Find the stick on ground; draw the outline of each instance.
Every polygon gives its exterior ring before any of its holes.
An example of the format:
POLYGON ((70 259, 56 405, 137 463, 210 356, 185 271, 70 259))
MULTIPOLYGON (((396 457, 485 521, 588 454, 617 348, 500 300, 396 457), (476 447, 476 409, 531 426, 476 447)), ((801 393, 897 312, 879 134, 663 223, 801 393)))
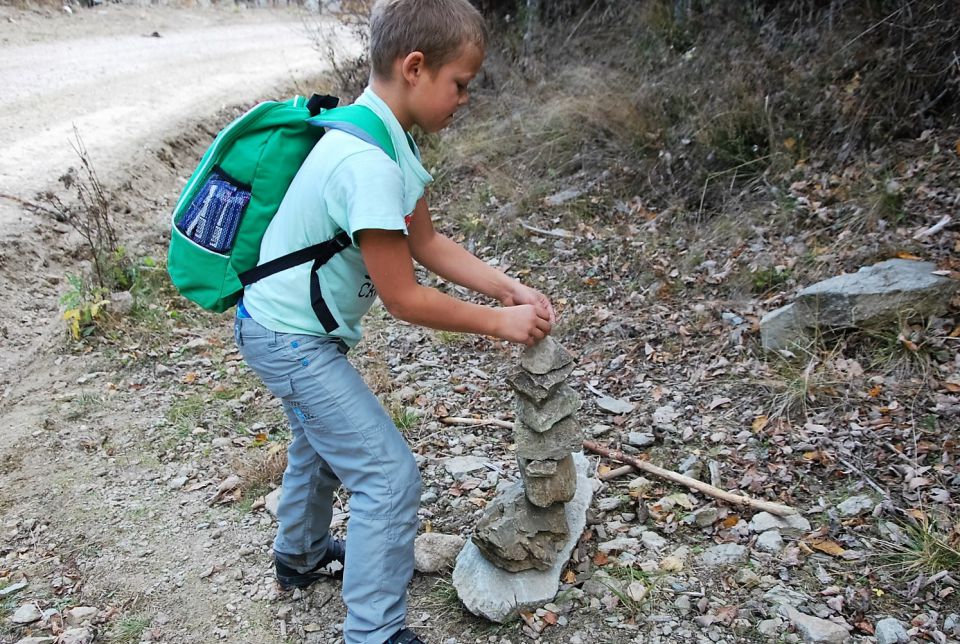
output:
POLYGON ((696 490, 714 498, 722 500, 733 505, 750 507, 765 511, 777 516, 788 516, 798 513, 794 508, 784 505, 732 494, 706 483, 654 465, 627 455, 621 451, 604 447, 593 441, 583 441, 583 447, 588 451, 602 455, 614 461, 627 464, 637 469, 674 482, 696 490))

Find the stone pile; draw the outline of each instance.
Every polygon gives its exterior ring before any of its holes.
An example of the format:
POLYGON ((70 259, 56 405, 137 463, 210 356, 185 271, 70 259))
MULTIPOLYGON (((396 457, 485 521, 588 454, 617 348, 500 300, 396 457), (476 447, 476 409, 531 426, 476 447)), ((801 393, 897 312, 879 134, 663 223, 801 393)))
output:
POLYGON ((513 572, 534 568, 545 570, 552 566, 569 535, 563 504, 572 500, 576 492, 577 474, 572 453, 579 450, 584 437, 573 414, 582 406, 579 397, 566 382, 574 367, 573 357, 558 343, 549 337, 524 352, 518 369, 509 380, 517 394, 517 409, 514 433, 522 482, 493 501, 478 524, 473 541, 486 558, 499 567, 513 572))
POLYGON ((467 609, 494 621, 502 621, 520 607, 550 600, 558 589, 560 572, 585 525, 585 513, 593 493, 587 477, 589 465, 581 452, 583 433, 574 415, 581 405, 580 399, 566 381, 574 369, 574 358, 551 337, 524 351, 518 370, 508 380, 518 395, 514 434, 518 464, 522 479, 506 489, 487 506, 472 538, 460 553, 454 573, 454 585, 467 609))

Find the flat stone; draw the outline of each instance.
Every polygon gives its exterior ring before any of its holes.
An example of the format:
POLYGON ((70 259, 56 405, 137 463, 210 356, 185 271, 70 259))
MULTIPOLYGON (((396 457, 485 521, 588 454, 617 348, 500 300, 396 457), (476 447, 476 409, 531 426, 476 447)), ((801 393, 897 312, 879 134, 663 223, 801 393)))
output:
POLYGON ((485 469, 487 461, 489 460, 475 456, 457 456, 446 459, 443 464, 448 473, 457 479, 472 472, 485 469))
POLYGON ((453 575, 453 583, 461 600, 470 612, 495 622, 502 623, 519 610, 539 607, 554 599, 559 588, 561 574, 586 525, 586 515, 592 496, 593 488, 588 477, 591 467, 587 459, 580 453, 574 456, 578 474, 576 495, 572 501, 562 506, 564 514, 568 537, 557 554, 554 562, 548 570, 529 570, 513 573, 500 569, 482 556, 472 540, 468 540, 457 559, 453 575))
POLYGON ((640 540, 647 549, 657 552, 666 549, 669 543, 663 536, 651 531, 646 531, 641 534, 640 540))
POLYGON ((542 375, 561 369, 573 362, 573 356, 565 349, 551 336, 547 336, 541 341, 525 350, 521 356, 520 364, 523 369, 531 374, 542 375))
POLYGON ((616 538, 600 543, 597 546, 598 551, 606 554, 635 551, 639 549, 640 542, 637 538, 629 537, 616 537, 616 538))
POLYGON ((851 626, 807 615, 800 612, 794 607, 788 605, 782 607, 781 611, 793 625, 803 642, 810 644, 842 644, 849 641, 851 626))
POLYGON ((28 586, 28 582, 20 581, 22 582, 17 582, 4 587, 5 588, 0 589, 0 597, 4 597, 12 595, 24 589, 28 586))
POLYGON ((757 630, 759 634, 768 639, 774 639, 779 636, 783 626, 783 621, 779 618, 761 620, 757 625, 757 630))
POLYGON ((550 570, 568 537, 566 519, 563 506, 559 503, 545 509, 529 502, 520 481, 511 486, 489 504, 477 525, 472 541, 486 558, 500 568, 513 572, 517 572, 535 568, 539 570, 550 570))
POLYGON ((57 641, 57 637, 47 636, 31 636, 18 640, 15 644, 53 644, 57 641))
POLYGON ((79 606, 68 609, 65 614, 65 621, 68 626, 78 626, 93 619, 99 612, 98 608, 86 606, 79 606))
POLYGON ((82 627, 80 628, 74 628, 64 631, 57 640, 58 644, 92 644, 94 640, 94 633, 86 627, 82 627))
POLYGON ((272 516, 276 517, 280 500, 282 493, 282 486, 275 489, 265 496, 265 507, 272 516))
POLYGON ((610 594, 623 594, 625 591, 624 585, 622 581, 613 577, 602 569, 596 569, 589 578, 583 583, 582 588, 583 592, 589 596, 600 598, 610 594))
POLYGON ((909 642, 909 636, 901 622, 894 618, 889 617, 879 620, 875 625, 875 635, 877 644, 904 644, 909 642))
POLYGON ((634 432, 630 432, 628 435, 628 444, 640 448, 651 445, 656 441, 654 434, 650 433, 634 432))
POLYGON ((863 267, 855 273, 837 276, 812 285, 800 291, 792 304, 765 315, 761 321, 761 335, 764 348, 774 350, 786 348, 807 341, 810 329, 878 328, 912 317, 928 317, 945 311, 953 294, 960 286, 959 282, 932 273, 937 267, 934 263, 897 259, 891 259, 871 266, 863 267))
POLYGON ((457 555, 463 546, 465 539, 458 535, 429 532, 421 534, 415 539, 414 552, 415 569, 422 573, 435 573, 445 571, 452 567, 457 555))
POLYGON ((27 624, 35 622, 41 619, 42 613, 34 603, 29 603, 19 606, 10 619, 14 624, 27 624))
POLYGON ((561 459, 572 453, 581 451, 584 438, 583 432, 575 416, 569 416, 553 425, 547 432, 538 432, 528 427, 522 422, 516 423, 514 430, 514 440, 516 444, 516 455, 520 458, 529 460, 542 459, 561 459))
POLYGON ((794 538, 798 537, 812 529, 809 521, 801 515, 797 514, 790 515, 786 517, 778 517, 766 512, 761 512, 753 516, 748 526, 751 532, 760 533, 773 529, 777 529, 782 535, 794 538))
POLYGON ((516 392, 536 402, 540 402, 546 399, 552 393, 558 385, 566 380, 572 372, 575 366, 572 361, 570 364, 545 374, 532 374, 522 370, 518 370, 506 379, 508 383, 516 392))
POLYGON ((836 507, 841 516, 849 518, 859 516, 873 510, 877 503, 869 496, 865 495, 860 495, 847 498, 836 507))
POLYGON ((579 410, 582 405, 580 398, 568 384, 562 383, 550 397, 538 405, 522 396, 517 396, 517 413, 520 421, 534 431, 543 432, 550 430, 557 423, 579 410))
POLYGON ((524 459, 518 459, 519 466, 527 499, 533 504, 542 508, 546 508, 556 503, 564 503, 569 501, 575 496, 577 481, 577 474, 572 455, 568 455, 559 461, 553 460, 528 461, 524 459))
POLYGON ((687 523, 692 523, 701 528, 713 525, 719 519, 719 510, 713 506, 708 506, 697 509, 682 520, 687 523))
POLYGON ((779 531, 775 529, 771 529, 760 534, 756 539, 755 546, 760 551, 772 554, 778 554, 783 548, 784 542, 779 531))
POLYGON ((767 603, 773 606, 779 606, 783 605, 787 606, 798 607, 805 604, 811 600, 811 598, 800 592, 787 587, 781 584, 778 584, 766 592, 763 596, 763 600, 767 603))
POLYGON ((701 554, 699 560, 701 564, 710 568, 737 564, 745 562, 749 556, 749 551, 745 546, 737 544, 721 544, 708 548, 705 552, 701 554))

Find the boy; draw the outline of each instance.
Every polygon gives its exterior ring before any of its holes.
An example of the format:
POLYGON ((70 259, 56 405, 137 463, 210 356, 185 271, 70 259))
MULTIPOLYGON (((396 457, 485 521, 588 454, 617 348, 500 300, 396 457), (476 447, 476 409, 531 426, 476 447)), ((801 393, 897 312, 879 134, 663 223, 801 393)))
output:
POLYGON ((491 267, 433 229, 423 189, 431 181, 407 132, 415 125, 430 133, 441 130, 468 99, 467 86, 481 67, 486 40, 485 22, 468 0, 378 0, 371 17, 371 83, 357 102, 370 108, 385 123, 399 158, 395 163, 379 148, 342 131, 330 131, 320 140, 299 171, 263 239, 259 263, 334 237, 340 230, 348 232, 353 244, 316 270, 309 263, 277 273, 248 287, 236 313, 236 340, 246 361, 282 402, 293 432, 278 510, 279 529, 274 544, 277 579, 282 587, 306 587, 322 576, 321 569, 335 561, 344 564, 343 597, 348 611, 343 630, 346 644, 417 643, 423 641, 404 626, 406 588, 411 578, 421 482, 414 458, 396 427, 344 354, 361 339, 360 319, 377 294, 393 317, 430 328, 491 335, 530 346, 550 332, 555 317, 549 299, 491 267), (446 279, 501 301, 503 307, 488 307, 462 301, 416 283, 413 260, 446 279), (334 493, 341 483, 351 492, 348 545, 328 535, 334 493))

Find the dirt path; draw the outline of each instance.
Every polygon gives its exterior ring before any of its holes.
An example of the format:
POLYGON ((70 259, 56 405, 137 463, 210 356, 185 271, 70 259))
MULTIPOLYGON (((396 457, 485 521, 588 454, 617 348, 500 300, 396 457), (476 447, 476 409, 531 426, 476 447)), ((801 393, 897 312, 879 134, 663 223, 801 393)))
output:
MULTIPOLYGON (((293 12, 239 9, 205 10, 142 9, 107 5, 99 10, 48 16, 0 8, 0 18, 5 24, 0 45, 0 136, 5 145, 0 160, 0 194, 31 201, 38 191, 60 187, 56 179, 79 160, 73 148, 75 126, 102 181, 119 186, 157 162, 152 153, 165 136, 175 136, 187 123, 211 115, 226 105, 245 105, 313 79, 323 67, 299 16, 293 12)), ((67 231, 25 210, 13 200, 0 198, 0 339, 0 398, 4 397, 4 384, 17 380, 17 368, 58 321, 56 299, 63 271, 72 259, 59 257, 67 231)))

